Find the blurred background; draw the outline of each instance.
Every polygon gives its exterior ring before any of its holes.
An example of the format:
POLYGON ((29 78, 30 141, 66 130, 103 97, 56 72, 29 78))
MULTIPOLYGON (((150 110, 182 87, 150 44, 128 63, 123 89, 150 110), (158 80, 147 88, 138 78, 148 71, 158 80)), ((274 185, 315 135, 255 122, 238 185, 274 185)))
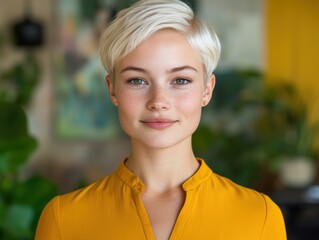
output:
MULTIPOLYGON (((109 100, 104 79, 106 73, 101 64, 97 52, 99 37, 105 26, 119 10, 132 4, 135 0, 0 0, 0 239, 33 239, 34 233, 39 216, 45 204, 55 195, 65 193, 89 184, 112 172, 129 152, 128 139, 119 127, 115 109, 109 100)), ((319 65, 319 33, 317 25, 319 21, 319 0, 194 0, 187 3, 216 30, 222 45, 221 61, 215 73, 217 81, 212 103, 204 109, 202 121, 193 141, 196 155, 205 159, 215 172, 228 177, 238 183, 266 193, 281 207, 284 215, 289 239, 319 239, 319 78, 317 72, 319 65)))

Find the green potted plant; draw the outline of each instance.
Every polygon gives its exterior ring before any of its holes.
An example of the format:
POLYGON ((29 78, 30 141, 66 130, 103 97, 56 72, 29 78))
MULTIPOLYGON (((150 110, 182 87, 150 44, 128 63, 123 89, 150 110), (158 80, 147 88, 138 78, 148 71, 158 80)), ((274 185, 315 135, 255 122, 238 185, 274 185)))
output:
POLYGON ((297 91, 294 86, 288 83, 284 83, 273 86, 266 86, 258 95, 255 102, 259 104, 261 113, 256 125, 256 129, 263 143, 262 150, 268 154, 264 161, 274 173, 278 171, 281 183, 286 187, 306 187, 312 183, 316 175, 314 163, 314 152, 313 146, 315 137, 318 132, 318 125, 310 125, 307 117, 308 113, 306 105, 299 96, 297 91))
MULTIPOLYGON (((44 206, 53 196, 57 194, 57 188, 54 184, 40 176, 35 175, 26 179, 22 178, 21 171, 31 155, 38 145, 36 139, 29 134, 28 130, 27 117, 23 107, 27 106, 32 95, 33 90, 39 78, 39 67, 35 58, 28 54, 25 60, 14 65, 10 68, 3 71, 0 75, 0 240, 6 240, 23 239, 28 240, 34 239, 34 234, 38 219, 44 206)), ((0 55, 5 43, 3 35, 0 35, 0 55)))

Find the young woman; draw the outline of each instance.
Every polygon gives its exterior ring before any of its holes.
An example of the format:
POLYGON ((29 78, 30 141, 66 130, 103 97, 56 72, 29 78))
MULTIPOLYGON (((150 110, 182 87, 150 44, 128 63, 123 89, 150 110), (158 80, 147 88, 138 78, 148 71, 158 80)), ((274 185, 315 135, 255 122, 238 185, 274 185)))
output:
POLYGON ((131 139, 131 153, 113 174, 83 189, 54 198, 45 208, 39 222, 36 236, 37 240, 62 239, 110 239, 114 240, 133 239, 172 239, 269 240, 286 240, 284 222, 279 208, 265 195, 238 185, 229 180, 214 173, 202 160, 195 157, 192 148, 192 135, 198 126, 200 120, 202 107, 208 104, 211 98, 215 83, 213 72, 217 64, 220 53, 220 45, 216 35, 208 26, 196 17, 187 5, 177 0, 143 0, 120 12, 102 35, 100 50, 102 61, 108 73, 106 79, 111 99, 117 107, 121 126, 131 139))

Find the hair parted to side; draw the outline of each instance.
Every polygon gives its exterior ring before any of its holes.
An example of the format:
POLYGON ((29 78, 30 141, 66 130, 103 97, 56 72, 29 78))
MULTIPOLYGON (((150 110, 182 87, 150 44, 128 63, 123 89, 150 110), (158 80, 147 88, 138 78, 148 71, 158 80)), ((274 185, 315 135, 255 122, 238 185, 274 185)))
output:
POLYGON ((206 80, 212 74, 217 65, 220 55, 221 47, 217 36, 212 29, 195 15, 191 8, 186 4, 178 0, 140 0, 131 6, 119 12, 116 17, 105 30, 101 38, 99 50, 102 62, 110 77, 114 81, 115 73, 118 63, 141 43, 157 31, 167 29, 171 29, 179 32, 187 38, 190 45, 199 52, 202 59, 206 76, 206 80))

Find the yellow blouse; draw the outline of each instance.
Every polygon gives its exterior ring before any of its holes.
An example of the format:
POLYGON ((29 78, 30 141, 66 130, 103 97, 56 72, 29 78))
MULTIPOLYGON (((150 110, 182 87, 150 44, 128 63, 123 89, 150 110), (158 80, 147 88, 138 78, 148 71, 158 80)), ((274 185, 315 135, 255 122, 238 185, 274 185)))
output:
MULTIPOLYGON (((123 162, 113 174, 85 188, 55 198, 49 202, 43 211, 39 221, 35 240, 56 240, 60 239, 67 240, 124 240, 128 239, 141 240, 147 239, 151 240, 155 239, 149 219, 140 197, 145 187, 138 177, 128 170, 123 162)), ((176 222, 170 240, 200 240, 204 239, 225 240, 284 240, 286 237, 284 221, 280 210, 270 198, 253 190, 240 186, 225 178, 213 173, 203 160, 199 159, 201 165, 197 172, 182 185, 186 195, 186 200, 176 222)))

